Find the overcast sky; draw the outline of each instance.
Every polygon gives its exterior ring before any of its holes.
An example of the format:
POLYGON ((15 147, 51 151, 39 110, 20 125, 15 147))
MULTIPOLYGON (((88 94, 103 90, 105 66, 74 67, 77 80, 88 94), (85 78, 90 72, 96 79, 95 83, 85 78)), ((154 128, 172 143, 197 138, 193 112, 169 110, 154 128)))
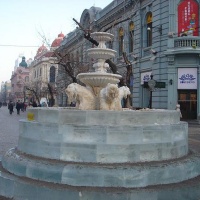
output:
POLYGON ((84 9, 88 9, 93 6, 104 8, 113 1, 111 0, 58 0, 60 1, 52 0, 0 0, 0 56, 1 54, 0 63, 0 83, 3 81, 9 81, 11 77, 15 64, 15 60, 18 58, 19 54, 23 54, 27 58, 34 57, 37 51, 38 47, 42 45, 42 40, 38 33, 38 32, 43 34, 50 40, 50 44, 61 32, 65 35, 74 29, 76 25, 72 19, 73 18, 77 19, 78 22, 84 9))

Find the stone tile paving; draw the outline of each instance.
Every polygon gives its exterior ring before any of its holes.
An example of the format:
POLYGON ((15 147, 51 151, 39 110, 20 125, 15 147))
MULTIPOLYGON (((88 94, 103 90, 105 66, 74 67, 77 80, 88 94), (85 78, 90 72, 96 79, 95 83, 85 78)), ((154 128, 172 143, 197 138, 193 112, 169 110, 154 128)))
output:
POLYGON ((17 146, 19 133, 19 120, 22 119, 26 118, 26 112, 20 112, 20 115, 17 115, 17 112, 15 108, 14 109, 14 114, 13 112, 11 116, 9 113, 9 111, 7 107, 1 107, 0 110, 0 156, 2 156, 7 150, 16 146, 17 146))

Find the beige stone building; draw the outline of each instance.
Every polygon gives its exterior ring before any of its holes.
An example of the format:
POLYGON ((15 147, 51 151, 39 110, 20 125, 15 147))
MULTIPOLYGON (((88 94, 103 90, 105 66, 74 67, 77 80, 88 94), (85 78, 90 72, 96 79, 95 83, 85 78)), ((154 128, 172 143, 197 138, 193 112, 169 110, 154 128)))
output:
POLYGON ((32 89, 36 92, 32 93, 31 102, 35 101, 38 103, 36 104, 41 104, 41 99, 46 99, 47 103, 48 102, 49 106, 52 106, 56 104, 56 84, 55 84, 58 71, 58 63, 54 52, 60 45, 60 44, 64 37, 64 34, 60 33, 57 38, 53 41, 49 49, 44 44, 40 47, 39 47, 35 57, 33 61, 30 66, 30 84, 32 88, 32 89))

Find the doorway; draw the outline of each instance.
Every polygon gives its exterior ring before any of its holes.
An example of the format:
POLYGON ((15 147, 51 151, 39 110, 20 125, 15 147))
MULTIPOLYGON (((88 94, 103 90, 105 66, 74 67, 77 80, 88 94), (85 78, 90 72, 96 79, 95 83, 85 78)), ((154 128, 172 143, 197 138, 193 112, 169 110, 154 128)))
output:
POLYGON ((197 119, 197 90, 178 90, 178 104, 180 104, 180 108, 182 116, 182 119, 186 119, 190 120, 193 119, 197 119))

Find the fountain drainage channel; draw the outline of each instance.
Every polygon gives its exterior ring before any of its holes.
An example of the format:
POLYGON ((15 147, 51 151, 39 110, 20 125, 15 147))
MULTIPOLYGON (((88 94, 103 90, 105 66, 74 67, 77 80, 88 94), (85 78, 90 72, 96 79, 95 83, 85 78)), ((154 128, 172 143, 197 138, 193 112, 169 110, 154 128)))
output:
POLYGON ((99 32, 91 34, 99 43, 98 48, 88 49, 88 55, 97 59, 97 63, 93 65, 95 72, 78 74, 77 78, 88 86, 84 89, 77 84, 73 84, 66 89, 66 93, 70 96, 77 87, 86 93, 80 95, 79 99, 83 100, 78 103, 76 108, 29 108, 27 118, 20 121, 18 146, 7 151, 0 162, 0 197, 4 197, 17 200, 134 200, 195 200, 200 199, 200 154, 188 150, 188 123, 180 121, 180 112, 173 110, 156 109, 144 110, 123 110, 119 104, 121 91, 130 92, 126 87, 124 91, 116 86, 121 76, 117 74, 106 73, 109 66, 105 63, 106 59, 114 57, 115 51, 106 48, 104 43, 112 38, 112 34, 99 32), (113 100, 109 102, 105 99, 108 86, 116 93, 112 93, 113 100), (86 99, 89 95, 91 105, 87 105, 88 99, 86 99))

